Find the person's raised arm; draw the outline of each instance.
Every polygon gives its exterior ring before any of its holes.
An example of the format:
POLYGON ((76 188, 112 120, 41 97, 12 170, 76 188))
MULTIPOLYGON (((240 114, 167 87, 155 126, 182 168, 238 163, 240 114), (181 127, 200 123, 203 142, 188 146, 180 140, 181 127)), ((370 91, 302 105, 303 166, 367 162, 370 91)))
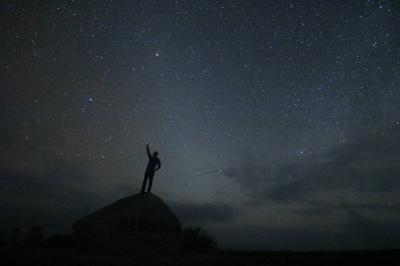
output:
POLYGON ((151 158, 152 157, 150 151, 149 146, 150 145, 146 144, 146 149, 148 157, 151 158))

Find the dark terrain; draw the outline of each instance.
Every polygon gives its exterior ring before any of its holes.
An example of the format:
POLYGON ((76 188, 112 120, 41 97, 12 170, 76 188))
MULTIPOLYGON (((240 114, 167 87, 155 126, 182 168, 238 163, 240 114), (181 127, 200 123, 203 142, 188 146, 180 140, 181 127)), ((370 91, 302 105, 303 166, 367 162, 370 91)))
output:
POLYGON ((1 265, 91 265, 113 265, 117 266, 122 265, 199 265, 203 266, 210 265, 306 265, 393 265, 399 265, 400 259, 400 250, 353 251, 295 252, 245 251, 223 251, 203 253, 181 253, 173 255, 146 255, 144 254, 132 257, 109 256, 79 253, 71 249, 59 248, 2 246, 0 250, 0 255, 2 259, 1 265))

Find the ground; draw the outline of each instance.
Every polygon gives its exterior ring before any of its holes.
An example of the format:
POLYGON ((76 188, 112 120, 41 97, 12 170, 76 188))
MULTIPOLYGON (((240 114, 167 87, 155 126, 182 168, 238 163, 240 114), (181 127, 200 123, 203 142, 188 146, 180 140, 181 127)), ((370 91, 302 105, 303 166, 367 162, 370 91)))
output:
POLYGON ((400 250, 358 251, 326 252, 291 252, 251 251, 247 252, 235 251, 222 251, 210 253, 200 253, 194 254, 182 253, 171 255, 140 255, 133 257, 125 257, 109 256, 89 254, 82 254, 69 249, 36 247, 8 246, 1 246, 0 251, 1 260, 0 264, 9 266, 16 265, 31 265, 29 266, 41 265, 70 266, 68 265, 93 266, 112 265, 116 266, 129 265, 195 265, 199 265, 203 266, 212 265, 272 265, 297 265, 330 265, 334 266, 343 265, 396 265, 400 260, 400 250))

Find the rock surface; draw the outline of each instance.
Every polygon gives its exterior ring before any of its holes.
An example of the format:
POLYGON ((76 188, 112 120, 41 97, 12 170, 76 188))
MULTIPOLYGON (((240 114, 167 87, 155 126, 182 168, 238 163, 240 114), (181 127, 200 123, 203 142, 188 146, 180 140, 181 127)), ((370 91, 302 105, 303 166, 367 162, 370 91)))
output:
POLYGON ((87 250, 111 254, 121 254, 130 255, 148 253, 169 253, 178 251, 180 246, 181 234, 181 225, 177 217, 161 198, 151 193, 140 193, 122 199, 87 216, 79 220, 73 225, 74 235, 80 248, 87 250))

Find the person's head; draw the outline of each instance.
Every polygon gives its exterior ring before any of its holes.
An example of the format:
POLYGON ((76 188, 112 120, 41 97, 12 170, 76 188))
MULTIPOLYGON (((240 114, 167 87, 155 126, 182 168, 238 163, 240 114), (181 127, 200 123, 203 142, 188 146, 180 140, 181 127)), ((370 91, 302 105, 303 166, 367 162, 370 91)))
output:
POLYGON ((156 151, 153 152, 153 157, 158 157, 158 152, 156 151))

